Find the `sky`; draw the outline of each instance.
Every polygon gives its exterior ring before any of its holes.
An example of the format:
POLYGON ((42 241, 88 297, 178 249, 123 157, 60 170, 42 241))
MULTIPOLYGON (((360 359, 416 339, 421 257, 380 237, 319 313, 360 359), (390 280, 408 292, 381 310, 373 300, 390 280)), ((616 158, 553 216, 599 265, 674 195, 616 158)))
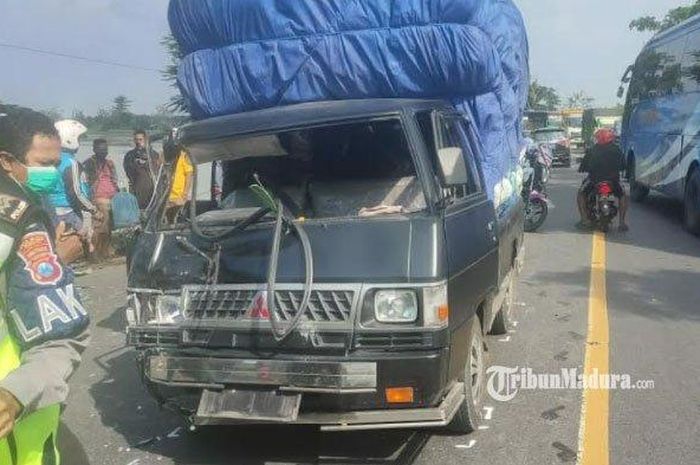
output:
MULTIPOLYGON (((175 92, 168 87, 157 70, 164 68, 168 58, 159 42, 169 31, 166 16, 168 0, 0 0, 0 101, 19 104, 39 109, 58 109, 68 116, 76 109, 93 115, 100 108, 109 108, 112 99, 120 93, 130 98, 136 113, 151 113, 175 92), (3 43, 125 64, 150 70, 120 68, 8 48, 3 43)), ((554 87, 565 97, 580 89, 595 98, 598 105, 615 105, 620 77, 651 35, 629 31, 628 25, 631 20, 644 15, 659 15, 690 0, 515 0, 524 13, 530 39, 532 75, 543 84, 554 87)))

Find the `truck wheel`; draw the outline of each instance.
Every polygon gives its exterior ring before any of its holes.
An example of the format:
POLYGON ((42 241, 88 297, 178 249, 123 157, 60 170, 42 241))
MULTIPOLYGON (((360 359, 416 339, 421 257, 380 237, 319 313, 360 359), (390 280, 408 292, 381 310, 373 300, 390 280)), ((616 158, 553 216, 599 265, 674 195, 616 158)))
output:
POLYGON ((508 287, 506 296, 501 308, 497 314, 492 325, 490 333, 492 335, 501 335, 505 334, 510 330, 512 323, 512 316, 514 304, 515 281, 512 277, 508 287))
POLYGON ((636 180, 636 165, 634 159, 631 159, 628 164, 628 176, 630 187, 630 198, 635 202, 639 203, 644 201, 649 193, 649 188, 640 184, 636 180))
POLYGON ((468 434, 477 429, 483 421, 483 402, 486 391, 486 369, 484 343, 481 326, 478 316, 472 317, 468 347, 468 353, 465 366, 464 377, 464 391, 465 399, 452 421, 447 427, 448 431, 459 434, 468 434))
POLYGON ((685 191, 684 202, 684 225, 686 229, 693 234, 700 235, 700 169, 695 169, 688 180, 685 191))

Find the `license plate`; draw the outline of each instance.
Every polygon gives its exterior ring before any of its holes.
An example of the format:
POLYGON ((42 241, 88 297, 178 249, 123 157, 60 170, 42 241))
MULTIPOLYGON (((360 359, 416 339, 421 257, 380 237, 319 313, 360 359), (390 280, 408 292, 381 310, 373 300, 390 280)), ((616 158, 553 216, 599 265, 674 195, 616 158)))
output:
POLYGON ((235 390, 215 391, 205 390, 200 400, 197 416, 201 418, 264 422, 292 422, 297 419, 301 401, 301 394, 288 393, 266 390, 235 390))

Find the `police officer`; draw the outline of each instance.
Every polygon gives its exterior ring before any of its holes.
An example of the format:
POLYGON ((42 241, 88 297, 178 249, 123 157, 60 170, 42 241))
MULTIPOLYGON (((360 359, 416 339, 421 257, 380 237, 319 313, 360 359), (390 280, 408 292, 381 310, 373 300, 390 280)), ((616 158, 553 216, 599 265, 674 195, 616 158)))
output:
POLYGON ((59 174, 55 166, 59 162, 60 140, 52 122, 45 116, 25 108, 0 105, 0 464, 23 465, 58 464, 56 440, 61 403, 66 400, 68 389, 67 381, 76 369, 87 343, 89 318, 74 285, 72 272, 63 266, 56 252, 52 222, 41 206, 41 196, 51 192, 57 183, 59 174))

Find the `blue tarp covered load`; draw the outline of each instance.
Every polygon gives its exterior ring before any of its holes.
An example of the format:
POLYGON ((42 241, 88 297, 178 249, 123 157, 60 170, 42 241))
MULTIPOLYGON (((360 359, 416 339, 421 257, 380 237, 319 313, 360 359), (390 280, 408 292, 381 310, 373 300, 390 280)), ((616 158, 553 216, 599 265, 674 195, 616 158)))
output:
POLYGON ((198 119, 296 103, 336 99, 411 97, 448 99, 474 121, 483 145, 481 156, 489 192, 498 204, 515 193, 517 160, 520 146, 520 128, 529 85, 528 41, 522 16, 512 0, 171 0, 169 14, 171 29, 185 55, 179 70, 179 84, 194 117, 198 119))

